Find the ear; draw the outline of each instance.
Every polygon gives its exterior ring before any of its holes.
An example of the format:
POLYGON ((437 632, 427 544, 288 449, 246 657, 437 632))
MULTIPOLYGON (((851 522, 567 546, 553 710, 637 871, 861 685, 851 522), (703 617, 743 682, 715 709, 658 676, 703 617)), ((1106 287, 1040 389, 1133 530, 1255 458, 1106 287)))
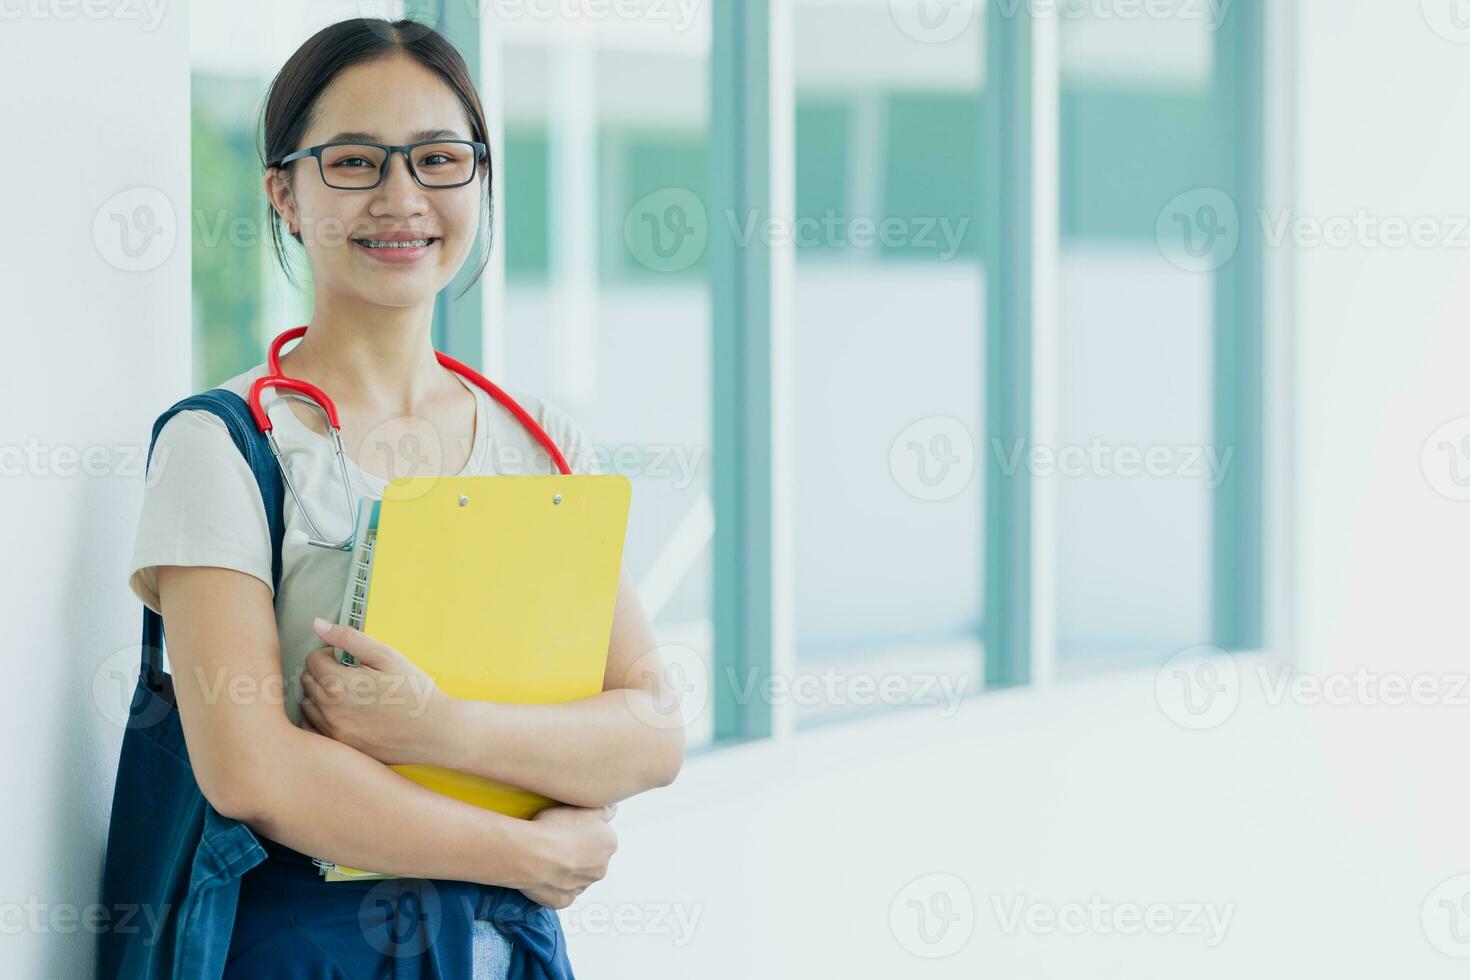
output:
POLYGON ((299 218, 289 178, 283 169, 276 167, 267 168, 263 180, 263 185, 272 209, 280 216, 289 233, 300 242, 299 218))

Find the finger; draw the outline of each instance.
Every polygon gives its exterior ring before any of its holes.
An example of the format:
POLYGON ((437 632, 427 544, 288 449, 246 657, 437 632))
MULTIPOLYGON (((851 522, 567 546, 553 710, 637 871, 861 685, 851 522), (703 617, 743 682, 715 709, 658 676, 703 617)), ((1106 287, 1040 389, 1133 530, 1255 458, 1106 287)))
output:
POLYGON ((301 682, 305 693, 315 698, 319 705, 335 705, 345 703, 354 691, 354 683, 365 675, 353 674, 353 668, 338 664, 322 664, 322 659, 331 660, 330 654, 322 653, 315 668, 302 671, 301 682))
MULTIPOLYGON (((354 683, 359 683, 364 674, 353 673, 355 667, 349 667, 337 659, 337 653, 329 646, 319 646, 306 656, 306 666, 301 672, 301 683, 306 683, 307 673, 322 686, 323 691, 330 692, 341 697, 352 690, 354 683)), ((331 704, 328 698, 320 698, 323 704, 331 704)))
POLYGON ((329 691, 310 673, 302 671, 301 680, 304 696, 310 699, 317 705, 331 705, 337 703, 338 698, 335 693, 329 691))
POLYGON ((330 737, 330 731, 325 719, 318 705, 309 699, 305 698, 300 703, 304 720, 308 722, 317 733, 330 737))
POLYGON ((337 684, 345 686, 354 675, 348 674, 353 668, 340 662, 334 650, 329 647, 320 647, 309 652, 305 659, 304 673, 308 673, 320 683, 329 684, 334 677, 337 684))
POLYGON ((598 815, 605 821, 610 821, 615 814, 617 809, 617 804, 604 805, 598 808, 598 815))
POLYGON ((356 628, 342 624, 332 624, 319 617, 313 621, 314 632, 325 642, 351 653, 361 664, 378 669, 388 669, 393 663, 394 651, 356 628))

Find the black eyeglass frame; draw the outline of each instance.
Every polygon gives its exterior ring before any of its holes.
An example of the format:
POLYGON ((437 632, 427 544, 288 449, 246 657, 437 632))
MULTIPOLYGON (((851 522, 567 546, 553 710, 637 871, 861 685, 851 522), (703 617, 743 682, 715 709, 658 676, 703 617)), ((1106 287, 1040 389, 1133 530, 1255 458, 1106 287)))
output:
POLYGON ((281 158, 273 166, 283 168, 286 164, 313 156, 318 164, 319 173, 325 185, 334 189, 349 190, 369 190, 379 187, 386 178, 393 154, 397 152, 403 152, 410 173, 416 182, 427 190, 450 189, 467 185, 475 179, 480 164, 485 161, 488 149, 487 144, 479 141, 455 139, 432 139, 406 145, 396 146, 356 140, 344 140, 325 143, 296 151, 281 158), (417 172, 410 152, 422 146, 443 144, 469 145, 475 149, 475 160, 469 177, 462 181, 451 184, 426 184, 417 172), (334 146, 355 146, 372 147, 385 151, 378 179, 374 184, 346 187, 332 183, 326 178, 322 155, 323 151, 334 146))

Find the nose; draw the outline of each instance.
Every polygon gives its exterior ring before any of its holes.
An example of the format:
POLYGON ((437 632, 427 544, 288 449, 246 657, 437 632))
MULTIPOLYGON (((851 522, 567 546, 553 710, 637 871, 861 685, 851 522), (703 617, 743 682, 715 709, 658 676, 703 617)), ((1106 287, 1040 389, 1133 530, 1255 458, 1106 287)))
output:
POLYGON ((407 150, 391 152, 384 164, 387 169, 383 181, 376 190, 375 197, 371 211, 375 215, 410 214, 421 213, 427 209, 427 192, 416 180, 412 174, 407 150))

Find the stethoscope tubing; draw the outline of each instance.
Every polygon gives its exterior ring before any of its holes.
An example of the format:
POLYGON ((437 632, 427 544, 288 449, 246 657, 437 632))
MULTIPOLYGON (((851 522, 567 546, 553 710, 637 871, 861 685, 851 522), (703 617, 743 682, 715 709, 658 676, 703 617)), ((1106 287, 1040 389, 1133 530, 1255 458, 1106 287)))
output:
MULTIPOLYGON (((282 395, 312 404, 326 416, 344 490, 349 516, 355 517, 357 510, 353 497, 340 430, 340 421, 335 404, 321 388, 306 381, 285 376, 280 369, 280 353, 285 344, 306 335, 307 325, 282 331, 270 344, 267 357, 267 373, 254 381, 249 391, 247 403, 259 431, 264 435, 281 472, 285 484, 312 533, 308 540, 313 545, 334 550, 352 550, 355 536, 355 528, 342 540, 334 541, 326 539, 309 514, 294 484, 273 431, 273 423, 264 409, 262 395, 266 388, 283 389, 287 394, 282 395)), ((507 393, 468 365, 439 351, 434 351, 439 363, 482 388, 513 415, 546 450, 561 474, 570 476, 571 470, 565 458, 553 440, 528 412, 507 393)))

